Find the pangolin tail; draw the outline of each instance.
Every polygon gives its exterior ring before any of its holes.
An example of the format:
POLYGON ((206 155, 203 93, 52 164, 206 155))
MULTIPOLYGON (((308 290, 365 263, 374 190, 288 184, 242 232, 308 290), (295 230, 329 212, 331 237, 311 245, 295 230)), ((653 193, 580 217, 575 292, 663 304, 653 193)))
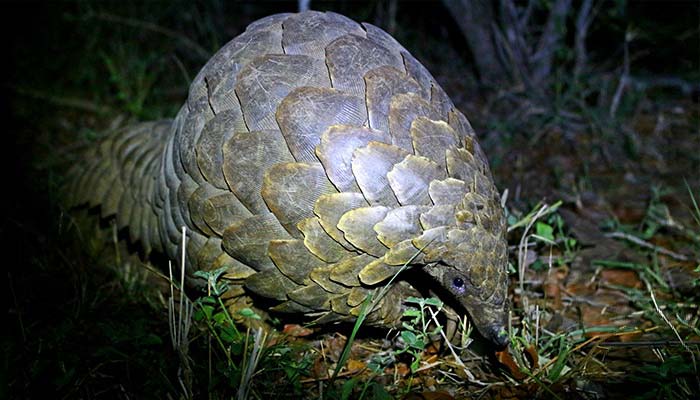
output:
POLYGON ((119 230, 128 227, 129 235, 132 241, 141 243, 147 255, 153 250, 162 251, 160 240, 159 226, 153 205, 156 180, 160 170, 162 154, 172 128, 172 119, 141 123, 115 130, 102 139, 98 146, 92 146, 83 157, 80 163, 73 166, 69 176, 71 180, 66 195, 68 207, 74 207, 87 204, 92 208, 99 206, 102 218, 114 217, 119 230))

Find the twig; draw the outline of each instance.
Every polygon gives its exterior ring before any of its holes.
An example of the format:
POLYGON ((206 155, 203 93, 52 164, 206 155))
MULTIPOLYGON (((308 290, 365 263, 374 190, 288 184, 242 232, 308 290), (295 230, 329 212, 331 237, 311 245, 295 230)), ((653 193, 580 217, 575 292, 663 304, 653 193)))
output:
MULTIPOLYGON (((449 340, 445 334, 443 329, 440 329, 439 332, 458 365, 460 366, 470 382, 473 383, 484 386, 489 384, 478 380, 475 377, 462 361, 460 357, 456 353, 452 345, 449 340)), ((437 313, 433 309, 428 307, 431 314, 431 318, 439 327, 439 322, 437 318, 437 313)))
POLYGON ((684 349, 690 355, 698 383, 700 384, 700 379, 697 374, 698 372, 697 362, 694 354, 691 350, 687 344, 680 335, 677 330, 671 323, 660 308, 656 300, 653 289, 650 283, 646 281, 646 285, 651 297, 652 301, 657 312, 671 329, 674 333, 678 339, 684 349))
POLYGON ((541 82, 549 76, 553 63, 553 59, 557 45, 561 41, 564 32, 558 27, 563 25, 567 16, 571 10, 571 0, 557 0, 552 6, 544 30, 541 35, 537 46, 537 50, 530 59, 534 71, 532 76, 533 81, 537 82, 541 82))
POLYGON ((584 0, 579 11, 576 21, 575 46, 576 59, 574 69, 574 77, 578 78, 587 63, 587 59, 586 38, 588 33, 588 29, 593 18, 591 13, 592 3, 593 0, 584 0))
POLYGON ((43 92, 31 89, 28 89, 15 86, 10 86, 15 92, 21 95, 47 101, 58 106, 77 109, 98 114, 103 114, 113 111, 109 107, 97 105, 90 101, 78 98, 73 98, 56 96, 43 92))
POLYGON ((686 351, 691 352, 686 343, 685 343, 676 329, 671 323, 660 308, 656 300, 653 289, 647 281, 646 285, 651 297, 651 299, 657 312, 671 329, 682 344, 686 351))
POLYGON ((698 340, 681 342, 676 340, 661 340, 657 341, 643 341, 621 342, 615 342, 605 343, 604 346, 615 347, 666 347, 684 345, 700 345, 700 341, 698 340))
POLYGON ((637 90, 646 90, 650 88, 656 88, 660 87, 664 88, 678 88, 683 94, 688 95, 695 91, 700 91, 700 84, 688 81, 682 78, 675 76, 660 76, 642 77, 630 76, 627 82, 637 90))
POLYGON ((184 289, 185 279, 185 261, 186 229, 183 225, 182 230, 182 250, 181 271, 179 293, 180 297, 178 315, 177 319, 174 314, 175 307, 174 292, 174 288, 175 284, 173 280, 172 263, 169 261, 170 291, 170 298, 168 304, 168 314, 171 340, 174 348, 180 359, 181 364, 178 370, 178 379, 185 398, 192 398, 192 369, 188 355, 189 349, 189 331, 191 326, 193 306, 189 299, 185 299, 184 289))
POLYGON ((8 271, 8 280, 9 286, 17 316, 23 343, 26 343, 26 333, 25 326, 23 321, 22 314, 17 298, 12 277, 11 272, 8 271))
MULTIPOLYGON (((510 55, 517 58, 513 60, 521 70, 521 75, 526 66, 530 56, 529 51, 529 47, 527 44, 526 24, 519 20, 518 9, 512 0, 501 0, 501 30, 505 32, 508 44, 508 48, 511 49, 511 53, 518 53, 510 55)), ((533 1, 528 4, 529 11, 532 12, 533 1)), ((529 19, 529 16, 524 19, 529 19)))
MULTIPOLYGON (((528 222, 523 232, 518 248, 518 266, 520 289, 524 290, 523 278, 525 273, 526 263, 526 250, 528 246, 528 242, 530 235, 527 234, 534 224, 541 216, 545 215, 550 208, 548 205, 544 204, 538 210, 532 218, 528 222)), ((514 225, 509 228, 513 228, 516 226, 514 225)))
POLYGON ((630 72, 629 44, 632 38, 632 34, 628 31, 625 36, 624 47, 624 51, 623 70, 616 90, 611 103, 609 114, 612 118, 616 112, 620 102, 624 90, 628 83, 630 72))
POLYGON ((535 0, 529 0, 524 12, 518 21, 519 29, 521 32, 526 28, 533 11, 534 7, 534 5, 538 2, 535 0))
POLYGON ((117 23, 142 29, 158 33, 163 35, 180 41, 187 47, 195 51, 198 55, 204 59, 208 59, 211 55, 209 51, 208 51, 187 37, 177 32, 149 22, 131 18, 127 18, 107 13, 98 13, 91 16, 104 21, 117 23))
POLYGON ((657 245, 652 244, 637 237, 623 232, 612 232, 605 234, 605 237, 611 238, 615 238, 627 240, 636 244, 642 247, 654 250, 654 251, 668 256, 681 261, 688 261, 692 259, 685 255, 677 253, 657 245))
MULTIPOLYGON (((573 348, 567 353, 570 354, 576 352, 592 343, 597 341, 602 342, 608 339, 613 337, 627 335, 637 333, 643 333, 648 332, 655 329, 656 327, 648 329, 640 329, 629 331, 597 335, 590 338, 579 344, 573 348)), ((533 378, 539 375, 545 371, 559 359, 559 354, 548 361, 537 370, 533 375, 528 378, 529 379, 533 378)))

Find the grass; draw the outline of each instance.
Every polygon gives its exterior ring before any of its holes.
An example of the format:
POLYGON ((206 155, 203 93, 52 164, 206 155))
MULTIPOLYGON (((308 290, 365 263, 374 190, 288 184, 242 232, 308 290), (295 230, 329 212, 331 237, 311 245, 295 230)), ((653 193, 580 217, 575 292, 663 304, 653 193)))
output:
MULTIPOLYGON (((626 371, 630 380, 648 385, 651 397, 661 395, 671 398, 690 398, 699 386, 697 359, 700 354, 696 294, 687 298, 674 294, 664 278, 658 260, 659 248, 652 246, 643 246, 635 251, 650 251, 651 263, 636 263, 608 260, 601 260, 594 263, 613 272, 623 269, 633 270, 643 284, 638 289, 625 285, 602 285, 607 288, 621 291, 635 306, 633 312, 640 326, 584 326, 582 330, 565 333, 551 332, 543 327, 542 316, 554 312, 567 313, 565 309, 556 310, 557 306, 547 299, 529 299, 527 285, 523 285, 522 273, 526 269, 520 266, 521 277, 520 281, 521 297, 518 302, 527 307, 521 311, 521 327, 511 329, 511 336, 513 360, 506 359, 503 364, 509 366, 513 377, 524 382, 532 381, 539 387, 538 392, 557 398, 561 397, 549 389, 555 384, 573 379, 619 379, 619 372, 605 363, 605 357, 611 355, 614 350, 599 352, 601 348, 615 349, 618 344, 653 349, 659 362, 647 361, 626 371), (628 339, 618 342, 613 339, 629 337, 641 337, 651 332, 656 332, 661 340, 641 341, 636 345, 628 339), (658 299, 660 293, 667 300, 662 304, 658 299)), ((539 247, 552 259, 552 250, 545 248, 554 245, 561 247, 555 258, 570 259, 572 250, 564 227, 559 221, 556 226, 561 239, 555 241, 552 226, 541 229, 544 233, 529 234, 540 243, 539 247)), ((547 206, 538 205, 518 221, 511 219, 511 228, 521 228, 523 236, 528 235, 530 228, 537 225, 537 219, 545 213, 547 206)), ((532 249, 525 238, 521 238, 518 248, 518 262, 525 260, 524 252, 532 249)), ((633 233, 640 236, 646 232, 649 238, 658 237, 660 232, 650 230, 642 224, 633 233)), ((549 268, 571 262, 549 262, 549 268)), ((639 398, 648 398, 640 390, 639 398)), ((675 253, 661 252, 666 255, 675 253)), ((658 204, 651 205, 658 208, 658 204)))

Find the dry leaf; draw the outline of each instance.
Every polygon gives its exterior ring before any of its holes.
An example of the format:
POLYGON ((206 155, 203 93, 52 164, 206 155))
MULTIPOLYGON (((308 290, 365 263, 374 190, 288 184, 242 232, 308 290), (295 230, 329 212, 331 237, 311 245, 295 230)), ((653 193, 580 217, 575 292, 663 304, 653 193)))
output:
POLYGON ((303 337, 308 336, 314 333, 313 330, 302 326, 298 324, 286 324, 283 329, 283 333, 290 336, 295 337, 303 337))
POLYGON ((522 380, 526 378, 526 374, 522 373, 512 357, 512 355, 506 350, 502 351, 496 352, 498 362, 502 364, 508 370, 512 377, 518 380, 522 380))
POLYGON ((454 397, 446 391, 435 391, 433 392, 409 393, 402 398, 402 400, 454 400, 454 397))
POLYGON ((642 288, 643 285, 636 272, 631 270, 621 269, 604 269, 600 272, 599 279, 600 282, 612 285, 616 285, 634 288, 642 288))

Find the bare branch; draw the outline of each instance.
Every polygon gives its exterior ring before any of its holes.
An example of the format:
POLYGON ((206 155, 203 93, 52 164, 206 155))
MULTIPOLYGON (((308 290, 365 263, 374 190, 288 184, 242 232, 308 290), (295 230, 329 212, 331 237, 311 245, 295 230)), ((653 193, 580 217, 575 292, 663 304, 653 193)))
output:
POLYGON ((579 11, 576 21, 575 46, 576 58, 574 70, 574 74, 575 78, 578 78, 586 65, 587 61, 586 39, 588 31, 592 18, 591 9, 592 11, 592 0, 584 0, 579 11))
POLYGON ((688 261, 692 259, 685 255, 678 253, 672 251, 665 248, 645 241, 635 236, 622 232, 612 232, 605 235, 606 237, 623 239, 631 242, 640 246, 668 256, 681 261, 688 261))
POLYGON ((534 67, 532 77, 535 82, 540 82, 549 76, 552 68, 554 52, 558 43, 562 40, 563 30, 559 28, 565 23, 567 15, 571 12, 571 0, 557 0, 552 7, 546 24, 538 43, 537 50, 531 60, 534 67))
MULTIPOLYGON (((524 77, 528 75, 528 71, 530 55, 530 49, 528 45, 526 31, 519 25, 519 13, 518 8, 512 0, 501 0, 501 31, 505 33, 505 38, 507 42, 510 58, 508 57, 506 65, 513 65, 512 69, 515 76, 519 78, 518 80, 525 81, 524 77)), ((496 29, 494 33, 499 33, 496 29)))
POLYGON ((614 116, 618 107, 623 93, 628 83, 629 77, 630 66, 629 53, 629 42, 631 39, 631 35, 629 32, 625 35, 624 48, 624 53, 623 70, 617 87, 611 103, 609 114, 610 116, 614 116))
POLYGON ((529 0, 524 12, 523 11, 523 15, 519 18, 518 23, 519 29, 521 32, 524 31, 528 24, 534 8, 535 3, 536 4, 537 0, 529 0))
POLYGON ((443 3, 455 20, 467 42, 474 57, 475 63, 480 75, 480 79, 487 84, 492 84, 504 81, 507 71, 497 56, 495 41, 493 35, 492 25, 495 20, 492 3, 487 0, 443 0, 443 3))
POLYGON ((94 14, 93 17, 103 21, 117 23, 161 34, 167 37, 178 40, 185 46, 196 52, 201 58, 208 59, 211 55, 211 53, 184 35, 150 22, 131 18, 127 18, 116 15, 105 13, 100 13, 98 14, 94 14))

